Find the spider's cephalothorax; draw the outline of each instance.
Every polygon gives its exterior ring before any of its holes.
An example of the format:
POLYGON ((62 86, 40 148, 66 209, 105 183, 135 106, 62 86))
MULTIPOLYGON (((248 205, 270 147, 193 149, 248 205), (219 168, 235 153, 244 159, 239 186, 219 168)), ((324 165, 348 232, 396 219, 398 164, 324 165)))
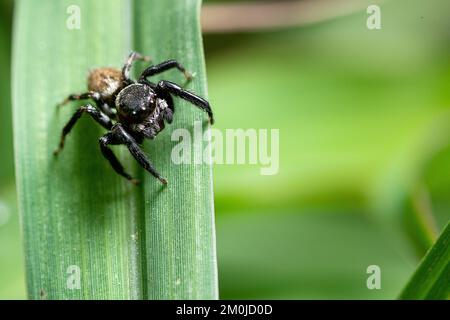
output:
POLYGON ((129 74, 133 62, 137 60, 148 60, 150 59, 133 51, 129 56, 122 70, 111 68, 102 68, 91 70, 88 79, 88 92, 81 94, 72 94, 59 105, 75 100, 91 99, 95 102, 95 106, 90 104, 85 105, 79 108, 65 126, 62 131, 59 147, 55 152, 55 156, 63 149, 66 136, 71 130, 83 113, 87 113, 98 123, 110 131, 100 138, 100 148, 102 153, 109 161, 116 172, 134 183, 139 182, 125 172, 123 167, 108 145, 125 145, 139 164, 164 184, 168 183, 155 169, 139 146, 146 138, 153 139, 164 127, 166 122, 170 124, 173 118, 174 108, 173 96, 184 99, 195 105, 208 114, 210 122, 213 123, 213 115, 209 103, 204 99, 184 89, 175 83, 163 80, 156 84, 147 80, 146 78, 176 67, 189 80, 193 77, 176 60, 169 60, 157 65, 150 66, 143 71, 137 82, 131 80, 129 74))

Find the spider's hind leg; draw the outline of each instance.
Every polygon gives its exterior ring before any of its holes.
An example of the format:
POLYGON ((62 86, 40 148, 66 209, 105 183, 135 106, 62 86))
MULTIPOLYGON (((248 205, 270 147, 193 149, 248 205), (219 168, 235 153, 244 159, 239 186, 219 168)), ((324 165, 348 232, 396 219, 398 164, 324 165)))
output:
POLYGON ((108 105, 102 98, 100 94, 98 92, 90 91, 85 93, 79 94, 72 94, 70 95, 56 106, 60 107, 72 101, 77 101, 82 100, 91 99, 96 103, 97 107, 110 117, 115 119, 116 115, 115 110, 108 105))
POLYGON ((78 94, 70 94, 68 97, 58 104, 57 103, 57 107, 60 107, 72 101, 77 101, 81 100, 92 99, 97 102, 101 100, 100 94, 97 92, 89 91, 89 92, 78 94))

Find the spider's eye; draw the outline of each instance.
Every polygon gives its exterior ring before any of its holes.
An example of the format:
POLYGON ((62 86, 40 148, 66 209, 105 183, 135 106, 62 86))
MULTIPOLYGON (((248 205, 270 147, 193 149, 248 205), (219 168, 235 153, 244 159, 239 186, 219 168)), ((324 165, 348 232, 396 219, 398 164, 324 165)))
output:
POLYGON ((133 84, 123 89, 118 95, 116 99, 116 107, 119 113, 119 117, 123 120, 133 123, 139 123, 150 115, 153 111, 155 107, 155 94, 150 87, 144 85, 138 84, 133 84))

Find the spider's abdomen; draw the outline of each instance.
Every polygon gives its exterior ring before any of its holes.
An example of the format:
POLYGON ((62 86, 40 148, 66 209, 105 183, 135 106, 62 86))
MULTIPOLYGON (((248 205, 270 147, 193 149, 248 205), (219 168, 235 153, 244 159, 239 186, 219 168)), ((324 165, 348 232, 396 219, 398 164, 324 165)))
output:
POLYGON ((88 90, 91 91, 98 92, 105 101, 110 100, 114 96, 122 89, 124 85, 124 81, 122 73, 120 70, 113 68, 106 67, 92 70, 89 74, 88 79, 88 90))

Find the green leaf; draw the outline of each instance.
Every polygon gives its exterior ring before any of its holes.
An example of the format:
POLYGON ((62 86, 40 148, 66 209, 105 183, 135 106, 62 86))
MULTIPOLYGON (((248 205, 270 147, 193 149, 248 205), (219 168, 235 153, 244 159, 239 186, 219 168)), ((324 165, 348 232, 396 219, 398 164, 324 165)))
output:
POLYGON ((434 245, 432 246, 423 259, 401 294, 400 299, 450 299, 450 224, 449 222, 434 245))
MULTIPOLYGON (((146 246, 149 253, 147 257, 147 275, 149 283, 149 298, 217 298, 216 261, 214 247, 213 215, 212 178, 211 167, 206 165, 173 166, 170 157, 174 142, 170 143, 170 130, 166 130, 152 143, 148 145, 148 152, 155 157, 155 164, 168 178, 170 185, 168 189, 161 193, 161 188, 150 175, 145 175, 145 186, 144 199, 153 199, 146 202, 144 207, 147 234, 151 237, 147 239, 146 246), (194 284, 193 279, 199 280, 194 284)), ((190 83, 188 89, 203 96, 207 96, 205 68, 199 20, 201 2, 197 0, 153 0, 137 0, 134 7, 135 19, 135 49, 141 52, 150 52, 156 62, 171 58, 181 61, 187 68, 196 74, 194 81, 190 83)), ((178 100, 176 115, 172 128, 187 128, 192 138, 194 134, 194 123, 203 124, 202 131, 206 130, 208 125, 202 112, 194 111, 192 105, 178 100)), ((169 73, 176 82, 183 83, 184 79, 177 71, 169 73)), ((206 150, 204 142, 200 150, 206 150)))
MULTIPOLYGON (((169 158, 173 144, 169 133, 176 128, 186 128, 192 132, 194 120, 202 120, 206 129, 205 116, 198 109, 176 100, 175 122, 153 141, 145 144, 146 151, 158 170, 170 181, 166 188, 138 167, 127 152, 119 147, 114 149, 125 166, 145 182, 137 188, 115 174, 99 152, 98 138, 105 132, 89 118, 82 118, 68 137, 65 149, 56 159, 52 154, 57 145, 62 128, 76 108, 76 103, 56 111, 55 105, 70 93, 86 91, 86 78, 89 68, 100 66, 120 67, 131 49, 153 56, 154 62, 175 57, 198 75, 188 88, 206 96, 206 82, 199 21, 199 0, 170 1, 84 0, 44 1, 20 0, 16 6, 13 53, 13 102, 15 151, 19 204, 23 224, 28 292, 31 299, 157 299, 212 299, 217 298, 217 285, 211 166, 204 165, 174 165, 169 158), (66 23, 71 14, 66 11, 71 4, 79 7, 81 20, 80 29, 69 29, 66 23)), ((169 71, 164 77, 174 82, 181 79, 169 71)), ((144 64, 137 64, 140 71, 144 64)))

